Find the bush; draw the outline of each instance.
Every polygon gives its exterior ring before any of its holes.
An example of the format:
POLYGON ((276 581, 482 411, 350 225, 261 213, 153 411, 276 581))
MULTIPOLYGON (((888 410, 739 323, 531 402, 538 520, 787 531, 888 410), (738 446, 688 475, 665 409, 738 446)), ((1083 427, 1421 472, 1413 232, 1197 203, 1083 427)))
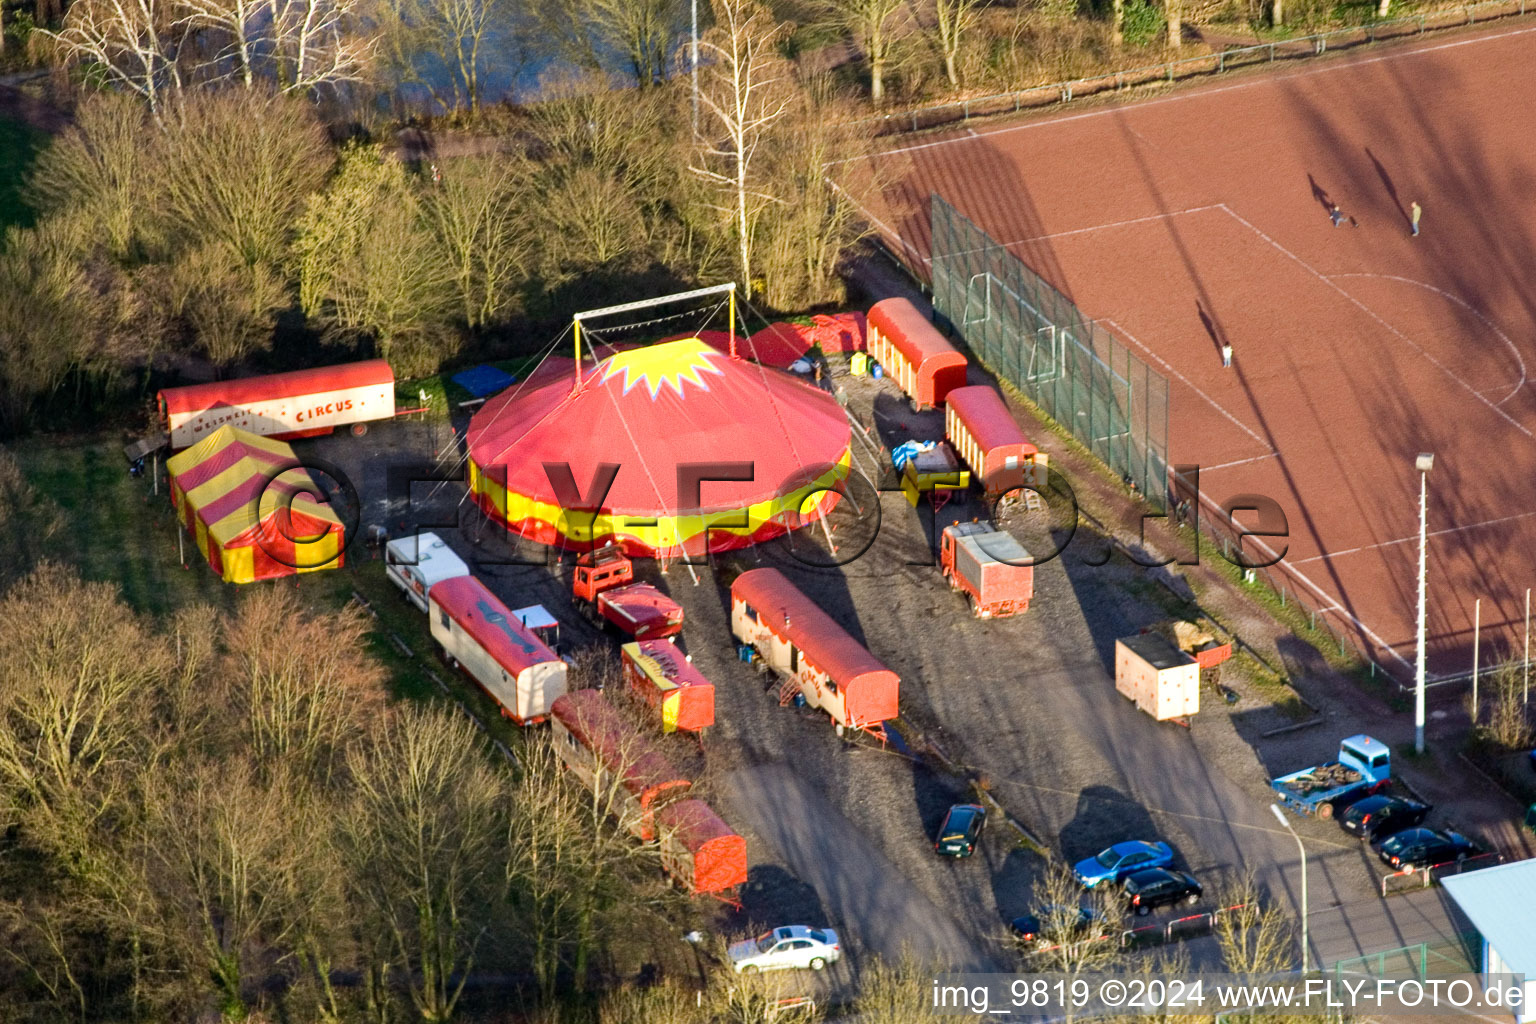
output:
POLYGON ((1156 42, 1163 34, 1166 22, 1163 11, 1146 0, 1127 0, 1124 7, 1123 37, 1126 43, 1136 46, 1145 46, 1156 42))

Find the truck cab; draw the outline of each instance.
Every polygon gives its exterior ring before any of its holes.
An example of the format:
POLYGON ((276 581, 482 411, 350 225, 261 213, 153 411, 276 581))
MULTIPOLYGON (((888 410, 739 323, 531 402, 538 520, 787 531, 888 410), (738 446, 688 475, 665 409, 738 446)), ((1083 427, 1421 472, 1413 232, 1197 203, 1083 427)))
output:
POLYGON ((610 544, 583 554, 577 560, 573 585, 573 594, 578 601, 595 602, 597 595, 603 591, 631 583, 634 579, 632 562, 618 546, 610 544))
POLYGON ((1271 781, 1271 787, 1285 805, 1299 814, 1328 820, 1350 803, 1379 791, 1391 780, 1391 757, 1389 748, 1382 742, 1364 734, 1358 734, 1341 740, 1337 760, 1284 775, 1271 781))
POLYGON ((410 537, 404 537, 388 542, 385 548, 386 574, 408 600, 424 613, 428 611, 428 590, 442 580, 471 575, 468 566, 446 543, 434 533, 426 532, 410 537))
POLYGON ((1382 742, 1364 734, 1358 734, 1340 741, 1339 761, 1361 773, 1372 787, 1378 787, 1391 779, 1391 750, 1382 742))

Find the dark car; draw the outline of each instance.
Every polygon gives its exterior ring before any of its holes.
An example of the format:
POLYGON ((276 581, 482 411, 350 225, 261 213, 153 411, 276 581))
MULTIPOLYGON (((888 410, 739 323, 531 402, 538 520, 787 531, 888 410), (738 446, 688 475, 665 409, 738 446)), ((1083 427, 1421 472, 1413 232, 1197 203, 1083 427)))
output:
POLYGON ((1124 883, 1124 891, 1129 907, 1138 915, 1145 916, 1158 907, 1179 903, 1195 904, 1204 892, 1201 886, 1190 874, 1166 868, 1155 868, 1137 872, 1127 877, 1124 883))
POLYGON ((1349 806, 1337 819, 1343 830, 1363 840, 1373 841, 1421 824, 1432 808, 1428 805, 1413 800, 1379 795, 1365 798, 1349 806))
POLYGON ((1450 830, 1442 832, 1424 828, 1410 828, 1372 843, 1382 861, 1394 869, 1405 870, 1427 867, 1463 859, 1478 852, 1478 847, 1468 838, 1450 830))
POLYGON ((979 842, 986 819, 986 809, 976 804, 956 804, 949 809, 941 826, 934 844, 935 851, 943 856, 968 857, 973 853, 979 842))
POLYGON ((1089 906, 1064 907, 1049 905, 1036 912, 1013 919, 1010 926, 1015 937, 1025 942, 1048 946, 1063 939, 1096 938, 1115 930, 1115 925, 1100 912, 1089 906), (1046 934, 1054 928, 1056 934, 1046 934))

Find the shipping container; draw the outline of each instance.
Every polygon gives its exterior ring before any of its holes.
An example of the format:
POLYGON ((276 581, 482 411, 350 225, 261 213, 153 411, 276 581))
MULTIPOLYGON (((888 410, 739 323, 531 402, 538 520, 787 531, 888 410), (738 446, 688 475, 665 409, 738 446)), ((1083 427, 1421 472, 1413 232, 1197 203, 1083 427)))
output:
POLYGON ((623 645, 621 649, 625 679, 630 687, 657 711, 664 732, 685 731, 698 732, 714 724, 714 686, 675 645, 667 640, 649 640, 623 645))
POLYGON ((995 497, 1025 486, 1042 489, 1046 483, 1047 456, 1029 442, 1000 395, 991 386, 975 385, 953 389, 946 398, 946 436, 958 454, 980 478, 986 495, 995 497))
POLYGON ((967 361, 908 299, 898 297, 881 300, 872 306, 867 319, 867 351, 911 398, 914 409, 919 411, 937 407, 944 403, 948 393, 966 383, 967 361))
POLYGON ((944 529, 941 539, 941 570, 953 589, 965 593, 977 618, 1001 617, 1025 612, 1033 596, 1033 566, 1031 556, 1013 536, 988 524, 972 522, 952 524, 944 529))
POLYGON ((428 590, 430 632, 452 662, 474 679, 500 706, 503 715, 519 724, 530 724, 547 718, 554 702, 566 692, 568 665, 516 619, 500 600, 471 575, 440 580, 428 590))
POLYGON ((672 803, 656 813, 655 822, 661 845, 661 858, 664 869, 690 894, 726 895, 747 881, 747 849, 745 839, 737 834, 703 801, 689 798, 672 803))
POLYGON ((776 569, 764 568, 744 572, 732 583, 732 633, 804 696, 806 703, 828 713, 839 729, 853 728, 882 733, 881 723, 898 715, 899 676, 881 663, 776 569))
POLYGON ((1200 666, 1192 656, 1180 650, 1158 633, 1145 633, 1133 637, 1117 640, 1115 680, 1118 692, 1135 702, 1136 706, 1160 721, 1187 717, 1199 711, 1200 666))
POLYGON ((595 689, 568 692, 553 703, 551 718, 555 744, 563 763, 591 789, 601 791, 617 782, 615 813, 625 829, 646 842, 656 838, 654 814, 668 803, 686 796, 692 784, 659 752, 595 689))
POLYGON ((165 389, 157 394, 159 413, 173 449, 184 449, 226 423, 259 436, 291 439, 329 433, 337 427, 390 418, 395 415, 395 377, 387 361, 378 359, 347 364, 165 389))

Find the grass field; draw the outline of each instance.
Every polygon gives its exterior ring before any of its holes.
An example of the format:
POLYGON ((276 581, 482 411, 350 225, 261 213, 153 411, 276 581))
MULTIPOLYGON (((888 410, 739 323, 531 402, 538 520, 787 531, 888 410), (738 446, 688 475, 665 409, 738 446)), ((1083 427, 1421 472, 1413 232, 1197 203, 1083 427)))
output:
MULTIPOLYGON (((229 614, 246 588, 221 582, 206 565, 193 542, 178 527, 164 483, 155 495, 149 476, 131 478, 120 447, 103 438, 66 442, 36 437, 11 449, 30 482, 63 509, 69 528, 59 553, 86 578, 116 584, 126 603, 143 613, 163 618, 188 605, 205 602, 229 614)), ((345 567, 250 585, 295 587, 309 606, 334 610, 361 596, 374 614, 375 627, 369 635, 369 648, 389 672, 391 697, 422 702, 444 699, 433 675, 485 724, 491 736, 508 744, 520 743, 519 730, 500 716, 496 705, 477 687, 439 661, 425 616, 405 601, 384 574, 383 562, 372 558, 360 542, 348 550, 345 567)))
POLYGON ((11 226, 29 226, 32 221, 31 211, 21 199, 21 185, 33 161, 46 142, 46 135, 21 122, 0 118, 0 232, 11 226))

